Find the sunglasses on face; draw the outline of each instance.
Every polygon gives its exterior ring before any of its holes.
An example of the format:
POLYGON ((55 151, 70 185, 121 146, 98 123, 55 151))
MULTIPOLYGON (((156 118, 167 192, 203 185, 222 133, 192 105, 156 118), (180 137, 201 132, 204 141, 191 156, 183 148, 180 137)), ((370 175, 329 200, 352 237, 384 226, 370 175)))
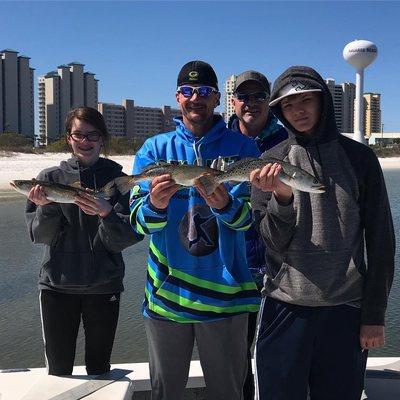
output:
POLYGON ((267 92, 263 92, 243 93, 239 93, 239 92, 234 94, 234 97, 241 102, 247 102, 250 100, 252 100, 256 102, 264 102, 268 100, 269 96, 267 92))
POLYGON ((207 97, 211 95, 211 93, 218 93, 218 90, 210 86, 202 86, 198 87, 186 86, 180 86, 177 88, 177 92, 182 94, 185 98, 191 98, 195 92, 196 93, 197 93, 199 97, 207 97))
POLYGON ((69 134, 73 141, 78 142, 83 142, 85 139, 89 141, 90 142, 98 142, 100 138, 101 135, 97 132, 92 132, 94 133, 83 134, 77 133, 73 133, 69 134))

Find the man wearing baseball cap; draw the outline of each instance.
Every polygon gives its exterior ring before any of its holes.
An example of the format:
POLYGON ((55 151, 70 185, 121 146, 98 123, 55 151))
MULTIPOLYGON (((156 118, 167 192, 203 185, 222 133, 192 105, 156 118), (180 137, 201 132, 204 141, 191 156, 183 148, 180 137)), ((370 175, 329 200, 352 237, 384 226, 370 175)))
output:
MULTIPOLYGON (((236 78, 233 92, 232 105, 234 106, 235 112, 229 120, 228 127, 234 131, 239 132, 253 140, 259 149, 261 153, 271 148, 287 138, 288 134, 283 126, 278 124, 278 120, 269 109, 268 103, 270 96, 270 85, 268 80, 264 75, 256 71, 251 70, 240 73, 236 78)), ((245 234, 247 259, 250 270, 259 290, 263 287, 263 278, 265 267, 265 254, 266 248, 263 240, 253 226, 245 234)), ((257 313, 250 313, 248 323, 248 372, 244 387, 244 400, 254 400, 254 382, 251 363, 251 348, 255 336, 257 317, 257 313)))
MULTIPOLYGON (((247 184, 222 184, 208 197, 202 186, 183 188, 176 184, 170 175, 163 175, 133 187, 131 194, 131 225, 135 231, 150 236, 150 241, 143 313, 149 351, 149 361, 153 400, 178 400, 182 398, 188 376, 194 342, 196 340, 206 385, 207 398, 214 400, 228 399, 241 400, 247 368, 247 327, 248 313, 259 309, 259 296, 246 262, 244 232, 253 223, 247 184)), ((174 131, 153 136, 146 141, 135 157, 133 173, 138 174, 149 165, 162 161, 171 163, 208 166, 216 159, 221 158, 229 162, 246 157, 257 157, 259 152, 253 141, 240 133, 229 131, 220 115, 214 115, 214 109, 219 103, 220 96, 216 74, 211 66, 203 61, 195 60, 184 65, 178 75, 176 97, 183 117, 173 119, 177 126, 174 131)))

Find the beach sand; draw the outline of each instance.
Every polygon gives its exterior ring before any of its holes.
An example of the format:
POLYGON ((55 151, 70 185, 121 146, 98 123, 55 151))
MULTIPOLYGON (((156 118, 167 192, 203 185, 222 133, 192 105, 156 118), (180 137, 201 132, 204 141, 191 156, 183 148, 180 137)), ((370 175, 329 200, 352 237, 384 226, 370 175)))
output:
MULTIPOLYGON (((61 153, 53 153, 35 154, 0 152, 0 200, 7 200, 15 198, 22 198, 24 196, 15 191, 10 185, 9 181, 20 179, 29 179, 36 178, 39 172, 46 168, 59 165, 61 161, 68 159, 71 154, 61 153)), ((112 156, 111 159, 123 166, 123 171, 128 174, 130 174, 132 170, 133 156, 112 156)))
MULTIPOLYGON (((38 173, 45 168, 58 165, 63 160, 68 158, 70 154, 62 153, 28 154, 24 153, 12 153, 0 152, 0 199, 16 198, 22 196, 13 189, 9 183, 11 180, 22 179, 29 179, 37 177, 38 173)), ((108 158, 110 158, 123 166, 123 171, 128 174, 131 174, 133 158, 132 156, 113 156, 108 158)), ((400 157, 394 157, 390 158, 383 158, 379 160, 383 169, 400 169, 400 157)))

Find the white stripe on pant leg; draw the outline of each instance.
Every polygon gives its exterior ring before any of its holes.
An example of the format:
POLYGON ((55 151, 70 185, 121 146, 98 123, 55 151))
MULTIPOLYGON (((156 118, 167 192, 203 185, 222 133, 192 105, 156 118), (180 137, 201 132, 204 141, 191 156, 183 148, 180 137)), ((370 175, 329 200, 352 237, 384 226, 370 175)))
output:
POLYGON ((266 297, 263 297, 261 303, 260 309, 258 314, 257 323, 256 334, 254 352, 254 356, 255 368, 254 375, 255 395, 255 400, 260 400, 259 388, 258 381, 257 357, 257 345, 259 333, 261 319, 262 317, 266 299, 266 297))
POLYGON ((40 290, 39 293, 39 300, 40 310, 40 314, 42 329, 42 335, 44 346, 45 363, 46 365, 47 373, 49 373, 49 367, 48 360, 46 352, 46 341, 45 336, 43 319, 42 308, 42 300, 41 296, 42 294, 42 290, 40 290))

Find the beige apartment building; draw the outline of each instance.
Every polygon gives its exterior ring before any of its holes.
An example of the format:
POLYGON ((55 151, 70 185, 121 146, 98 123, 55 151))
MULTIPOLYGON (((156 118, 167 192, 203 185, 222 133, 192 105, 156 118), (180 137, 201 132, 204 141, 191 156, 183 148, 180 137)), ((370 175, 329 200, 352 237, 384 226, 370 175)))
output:
POLYGON ((233 96, 233 91, 234 87, 237 77, 236 75, 232 75, 225 81, 224 90, 224 118, 227 124, 230 118, 235 112, 233 105, 231 104, 231 100, 233 96))
POLYGON ((108 131, 114 136, 124 136, 128 138, 139 137, 144 138, 149 137, 162 132, 166 132, 175 129, 175 125, 172 118, 182 115, 180 109, 174 109, 169 106, 164 106, 160 108, 135 106, 134 100, 124 99, 121 105, 99 102, 98 106, 98 110, 102 113, 106 123, 108 131))
POLYGON ((18 55, 18 52, 11 49, 0 50, 0 133, 6 132, 19 133, 32 138, 34 137, 34 104, 33 79, 34 69, 30 67, 29 62, 30 58, 23 55, 18 55))
POLYGON ((355 89, 355 84, 349 82, 345 82, 340 84, 336 84, 334 79, 328 77, 325 81, 331 93, 333 100, 335 114, 335 118, 336 122, 339 132, 351 133, 354 132, 354 111, 355 89))
POLYGON ((98 81, 93 72, 84 72, 84 64, 77 62, 72 62, 66 65, 61 65, 55 70, 43 76, 39 77, 39 130, 40 136, 50 142, 58 138, 64 134, 64 124, 66 116, 70 110, 77 107, 86 106, 97 108, 98 98, 98 81))
POLYGON ((378 93, 364 93, 363 98, 364 96, 364 117, 365 135, 370 138, 372 134, 381 132, 382 128, 381 121, 381 106, 380 108, 381 100, 381 95, 378 93))

